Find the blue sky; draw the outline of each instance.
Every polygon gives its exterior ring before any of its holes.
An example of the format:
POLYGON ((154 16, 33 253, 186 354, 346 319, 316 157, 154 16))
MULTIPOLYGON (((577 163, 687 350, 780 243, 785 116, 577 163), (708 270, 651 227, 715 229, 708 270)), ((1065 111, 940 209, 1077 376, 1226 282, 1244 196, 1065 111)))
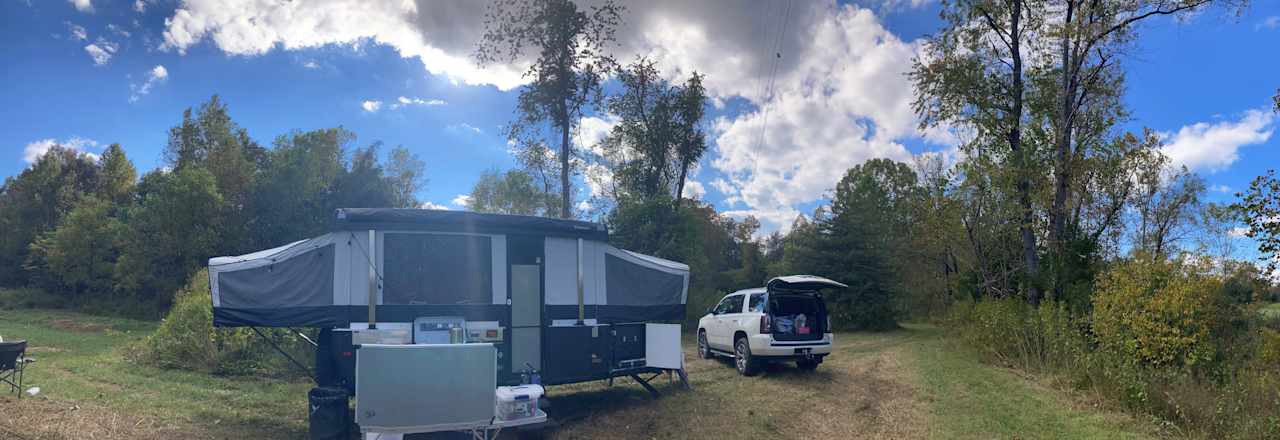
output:
MULTIPOLYGON (((182 111, 219 93, 235 120, 262 144, 290 131, 342 126, 358 134, 357 146, 377 141, 407 147, 425 159, 429 182, 420 199, 456 210, 455 197, 468 192, 480 171, 516 166, 499 129, 512 118, 519 68, 502 66, 479 69, 467 61, 481 26, 482 3, 331 0, 311 3, 190 0, 1 0, 0 9, 0 176, 16 175, 49 139, 94 153, 111 143, 120 143, 142 171, 158 167, 168 129, 179 121, 182 111)), ((924 151, 948 151, 953 141, 944 133, 919 133, 909 107, 911 89, 903 74, 922 37, 938 27, 937 2, 926 0, 864 0, 845 4, 797 1, 782 31, 786 2, 701 2, 655 1, 630 4, 627 26, 619 31, 619 55, 625 61, 639 53, 651 56, 677 80, 694 69, 708 74, 708 87, 717 104, 707 122, 713 144, 690 189, 731 215, 757 214, 769 230, 786 226, 799 213, 811 212, 847 167, 877 156, 904 160, 924 151), (772 66, 775 41, 782 47, 773 99, 766 99, 763 85, 772 66)), ((1171 156, 1206 176, 1214 200, 1225 201, 1257 175, 1280 162, 1275 127, 1280 119, 1267 109, 1280 81, 1280 2, 1258 2, 1238 17, 1211 12, 1181 23, 1161 18, 1144 24, 1141 38, 1123 62, 1127 73, 1126 103, 1134 116, 1124 129, 1152 128, 1165 134, 1171 156)), ((580 137, 587 145, 608 127, 609 117, 597 114, 584 122, 580 137)))

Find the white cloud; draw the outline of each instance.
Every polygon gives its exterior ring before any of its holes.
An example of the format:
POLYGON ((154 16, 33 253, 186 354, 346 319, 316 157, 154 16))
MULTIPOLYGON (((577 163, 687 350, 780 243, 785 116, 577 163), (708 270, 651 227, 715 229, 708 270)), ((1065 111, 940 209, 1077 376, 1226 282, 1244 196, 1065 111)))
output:
POLYGON ((580 120, 578 127, 578 131, 571 141, 579 148, 583 148, 597 154, 604 153, 599 144, 620 121, 617 117, 610 115, 606 115, 603 117, 585 117, 580 120))
POLYGON ((1240 226, 1241 227, 1235 227, 1228 231, 1228 235, 1233 238, 1241 238, 1246 237, 1248 232, 1249 232, 1249 228, 1240 226))
POLYGON ((1188 167, 1193 170, 1215 172, 1226 169, 1239 159, 1239 149, 1244 146, 1265 143, 1273 133, 1274 112, 1264 109, 1247 110, 1237 121, 1201 122, 1182 127, 1175 133, 1161 133, 1166 143, 1160 149, 1170 157, 1175 165, 1188 167))
POLYGON ((463 208, 467 208, 469 203, 471 199, 471 196, 466 194, 460 194, 455 197, 451 201, 453 205, 463 208))
POLYGON ((162 65, 157 65, 146 73, 146 80, 140 85, 130 83, 131 93, 129 100, 130 103, 137 102, 141 97, 149 94, 152 88, 156 85, 167 81, 169 76, 166 68, 162 65))
POLYGON ((377 100, 366 100, 361 103, 361 107, 367 112, 376 112, 382 107, 382 102, 377 100))
MULTIPOLYGON (((788 228, 798 212, 794 207, 821 199, 848 167, 879 156, 907 161, 913 157, 901 142, 911 138, 949 147, 959 141, 955 135, 939 128, 920 134, 911 104, 912 86, 906 75, 912 58, 920 52, 920 42, 902 40, 884 28, 873 10, 833 1, 760 3, 748 8, 733 0, 656 0, 628 5, 627 19, 618 30, 617 58, 625 63, 640 54, 649 56, 669 79, 681 81, 695 70, 707 75, 704 84, 717 107, 736 97, 747 101, 747 112, 713 122, 708 164, 725 177, 710 182, 741 215, 754 214, 763 220, 765 232, 788 228), (764 85, 778 60, 773 99, 768 99, 764 85), (784 33, 780 27, 785 16, 790 16, 784 33), (777 34, 783 36, 774 50, 777 34)), ((483 31, 484 2, 447 3, 403 0, 378 1, 332 0, 323 3, 185 0, 166 22, 164 48, 181 52, 205 40, 228 54, 251 56, 274 50, 291 50, 329 45, 383 44, 396 49, 403 58, 419 57, 428 72, 446 76, 458 84, 493 85, 505 91, 524 83, 520 66, 504 65, 478 70, 469 59, 483 31)), ((605 118, 584 118, 576 141, 591 147, 610 126, 605 118)), ((881 7, 922 7, 930 0, 882 0, 881 7)))
POLYGON ((361 0, 332 0, 320 5, 308 2, 267 2, 252 0, 186 0, 166 21, 163 48, 184 53, 190 47, 208 38, 224 52, 237 55, 260 55, 278 47, 288 50, 319 47, 332 44, 355 45, 366 39, 395 48, 405 58, 419 57, 429 73, 448 76, 453 81, 472 85, 492 84, 508 91, 524 82, 521 76, 523 69, 503 65, 481 70, 469 58, 483 28, 479 20, 486 6, 484 2, 438 3, 424 1, 421 6, 412 1, 402 0, 367 1, 361 0))
POLYGON ((84 47, 85 50, 93 60, 96 66, 101 66, 107 64, 117 51, 119 47, 119 45, 99 37, 95 42, 84 47))
POLYGON ((64 22, 67 26, 70 33, 73 38, 80 41, 87 40, 88 35, 86 29, 83 27, 70 22, 70 21, 64 22))
POLYGON ((701 182, 690 179, 686 181, 684 189, 684 196, 691 199, 700 199, 705 195, 706 191, 701 182))
POLYGON ((92 13, 95 11, 94 7, 91 0, 67 0, 73 4, 76 9, 81 12, 92 13))
POLYGON ((1211 191, 1221 193, 1228 194, 1232 192, 1232 190, 1229 186, 1220 184, 1218 185, 1212 185, 1207 188, 1211 191))
POLYGON ((133 8, 135 12, 142 13, 146 11, 147 5, 144 0, 136 0, 133 4, 133 8))
POLYGON ((311 69, 318 69, 320 66, 316 61, 312 60, 307 60, 303 65, 304 68, 311 69))
POLYGON ((420 210, 421 209, 446 210, 452 210, 447 206, 427 201, 419 205, 420 210))
POLYGON ((451 124, 447 128, 455 131, 468 132, 476 134, 482 134, 483 130, 479 128, 466 123, 451 124))
POLYGON ((131 36, 131 32, 128 31, 121 27, 114 24, 108 24, 107 27, 108 31, 109 31, 124 38, 128 38, 131 36))
POLYGON ((1275 29, 1280 28, 1280 16, 1269 16, 1258 22, 1255 26, 1255 30, 1270 29, 1275 29))
POLYGON ((763 231, 787 230, 798 213, 794 206, 822 199, 825 191, 833 187, 847 169, 874 157, 910 161, 913 155, 897 140, 919 136, 937 144, 954 141, 945 135, 916 132, 916 118, 910 107, 912 87, 906 74, 919 45, 900 40, 881 25, 873 12, 853 6, 830 7, 830 16, 797 25, 812 41, 811 52, 785 61, 794 65, 790 72, 777 78, 773 101, 758 100, 762 108, 731 118, 720 118, 714 124, 717 157, 710 164, 728 177, 711 183, 732 204, 740 202, 749 208, 735 212, 741 215, 754 214, 762 221, 763 231))
POLYGON ((90 148, 98 149, 99 144, 97 141, 74 136, 61 142, 52 138, 44 139, 31 142, 26 145, 23 152, 23 160, 29 164, 34 163, 50 149, 54 146, 57 145, 80 152, 86 155, 94 161, 98 160, 98 155, 86 150, 90 148))
POLYGON ((402 107, 414 105, 421 106, 440 106, 448 104, 444 101, 439 99, 433 99, 425 100, 421 98, 410 98, 403 96, 397 97, 397 102, 392 104, 389 108, 396 109, 402 107))

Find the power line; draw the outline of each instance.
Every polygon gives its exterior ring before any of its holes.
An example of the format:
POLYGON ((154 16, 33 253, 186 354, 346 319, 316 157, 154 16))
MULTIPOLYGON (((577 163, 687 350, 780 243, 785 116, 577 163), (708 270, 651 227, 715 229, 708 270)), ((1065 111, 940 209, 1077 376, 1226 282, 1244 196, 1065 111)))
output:
POLYGON ((783 17, 780 29, 775 40, 773 65, 772 65, 767 86, 767 94, 763 97, 762 110, 762 123, 761 132, 756 150, 760 150, 763 146, 767 132, 769 105, 773 99, 776 75, 781 58, 781 46, 789 21, 789 19, 794 1, 788 1, 783 17))

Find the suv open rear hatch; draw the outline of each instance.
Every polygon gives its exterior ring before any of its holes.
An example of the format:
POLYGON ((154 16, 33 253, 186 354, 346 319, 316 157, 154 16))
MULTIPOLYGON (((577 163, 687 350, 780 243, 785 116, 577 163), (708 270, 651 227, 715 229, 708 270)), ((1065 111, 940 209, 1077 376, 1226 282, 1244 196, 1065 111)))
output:
POLYGON ((819 290, 829 288, 846 288, 844 284, 824 278, 808 275, 793 275, 774 278, 767 283, 768 301, 766 312, 769 316, 770 331, 776 341, 800 341, 821 340, 829 330, 826 307, 819 290))

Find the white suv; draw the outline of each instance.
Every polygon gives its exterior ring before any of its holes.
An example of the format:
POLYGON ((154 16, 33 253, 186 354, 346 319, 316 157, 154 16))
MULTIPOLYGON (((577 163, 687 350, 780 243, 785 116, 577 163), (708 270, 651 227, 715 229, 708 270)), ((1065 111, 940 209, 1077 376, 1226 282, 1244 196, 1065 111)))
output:
POLYGON ((825 303, 819 291, 826 288, 846 288, 844 284, 824 278, 807 275, 794 275, 774 278, 767 283, 766 287, 741 290, 727 295, 698 322, 698 344, 700 356, 705 359, 718 355, 733 357, 740 373, 749 377, 757 372, 762 362, 795 361, 798 367, 805 370, 814 370, 831 351, 833 337, 825 303))

